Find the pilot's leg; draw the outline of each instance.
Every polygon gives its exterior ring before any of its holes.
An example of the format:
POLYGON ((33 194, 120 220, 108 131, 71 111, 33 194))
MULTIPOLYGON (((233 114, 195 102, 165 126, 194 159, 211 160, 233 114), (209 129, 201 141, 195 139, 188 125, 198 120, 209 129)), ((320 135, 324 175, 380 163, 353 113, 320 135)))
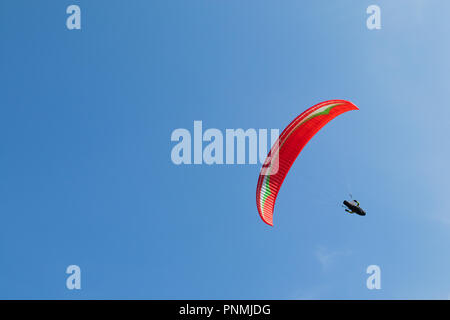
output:
POLYGON ((354 200, 358 207, 360 206, 359 202, 356 200, 354 200))
POLYGON ((351 214, 355 213, 354 212, 347 209, 345 209, 345 211, 351 214))

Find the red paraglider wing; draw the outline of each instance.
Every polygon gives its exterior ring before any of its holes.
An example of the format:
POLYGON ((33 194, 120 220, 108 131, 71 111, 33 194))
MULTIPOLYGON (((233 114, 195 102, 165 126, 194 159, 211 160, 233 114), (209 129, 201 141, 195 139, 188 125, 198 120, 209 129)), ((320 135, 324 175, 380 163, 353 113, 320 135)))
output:
POLYGON ((263 165, 258 181, 256 195, 257 206, 259 214, 265 223, 273 226, 273 212, 276 199, 279 191, 284 180, 292 165, 304 147, 308 142, 320 129, 337 116, 351 110, 359 110, 355 105, 350 102, 343 100, 330 100, 318 104, 308 109, 292 121, 283 131, 278 139, 272 147, 263 165))

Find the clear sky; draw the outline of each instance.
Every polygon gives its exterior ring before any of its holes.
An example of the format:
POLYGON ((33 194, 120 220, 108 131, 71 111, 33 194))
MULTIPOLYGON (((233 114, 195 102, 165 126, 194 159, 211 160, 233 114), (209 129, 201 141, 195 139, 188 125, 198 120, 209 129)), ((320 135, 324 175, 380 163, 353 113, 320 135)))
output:
POLYGON ((0 9, 0 298, 63 299, 349 299, 449 298, 450 294, 450 191, 449 149, 450 111, 447 100, 450 81, 449 2, 442 0, 373 0, 321 1, 229 0, 151 1, 1 0, 0 9), (308 144, 292 168, 277 198, 273 229, 260 221, 254 198, 260 165, 174 165, 170 159, 172 130, 179 128, 193 129, 193 120, 202 120, 204 128, 284 128, 293 118, 315 103, 334 98, 352 100, 361 110, 337 117, 308 144), (346 215, 339 203, 351 192, 369 214, 365 217, 346 215), (65 286, 67 265, 80 265, 82 272, 82 290, 68 291, 65 286), (82 9, 82 31, 66 29, 66 8, 75 3, 82 9), (366 8, 373 3, 381 7, 382 29, 370 31, 366 26, 366 8), (366 267, 373 264, 381 266, 382 290, 366 289, 366 267))

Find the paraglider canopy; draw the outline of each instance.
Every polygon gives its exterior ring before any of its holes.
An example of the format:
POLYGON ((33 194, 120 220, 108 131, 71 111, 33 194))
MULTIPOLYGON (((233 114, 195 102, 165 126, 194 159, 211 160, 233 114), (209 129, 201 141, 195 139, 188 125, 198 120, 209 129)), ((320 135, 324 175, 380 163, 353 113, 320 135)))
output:
POLYGON ((263 221, 269 225, 273 226, 273 214, 275 202, 279 191, 284 180, 294 162, 304 147, 315 134, 330 121, 341 114, 351 110, 360 110, 353 104, 345 100, 330 100, 318 104, 306 110, 291 122, 283 131, 278 139, 272 147, 264 163, 259 176, 256 193, 256 199, 258 211, 263 221))

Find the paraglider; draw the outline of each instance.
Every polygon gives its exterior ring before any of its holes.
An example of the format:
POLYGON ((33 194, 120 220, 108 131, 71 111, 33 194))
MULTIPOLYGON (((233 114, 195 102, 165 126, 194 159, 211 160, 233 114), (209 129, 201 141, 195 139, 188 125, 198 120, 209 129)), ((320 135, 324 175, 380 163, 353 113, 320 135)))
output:
POLYGON ((360 206, 359 202, 356 200, 349 201, 345 200, 344 199, 343 203, 347 208, 346 207, 345 211, 351 214, 353 214, 355 213, 361 216, 365 216, 366 214, 366 213, 360 206))
POLYGON ((291 167, 304 147, 315 134, 330 121, 339 115, 348 111, 355 110, 359 110, 355 105, 350 102, 343 100, 330 100, 318 104, 306 110, 291 122, 283 131, 272 147, 264 163, 259 176, 256 193, 256 199, 258 211, 263 221, 268 225, 273 226, 273 214, 275 202, 279 191, 284 180, 291 167))

